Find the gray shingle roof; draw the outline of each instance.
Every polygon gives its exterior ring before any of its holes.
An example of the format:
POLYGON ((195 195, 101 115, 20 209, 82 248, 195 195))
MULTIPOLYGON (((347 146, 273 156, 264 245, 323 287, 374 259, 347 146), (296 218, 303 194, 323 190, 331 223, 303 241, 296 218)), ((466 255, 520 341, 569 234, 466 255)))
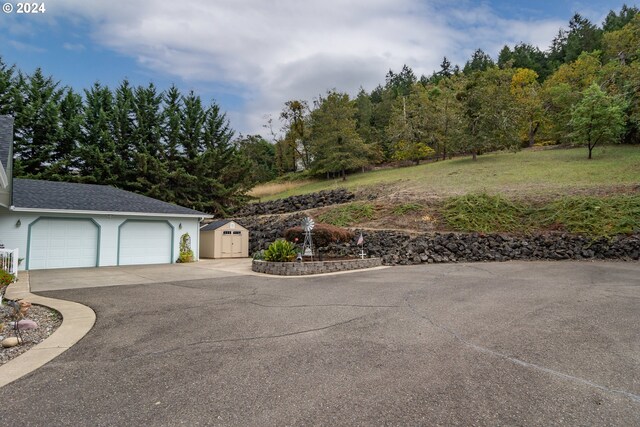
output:
POLYGON ((0 115, 0 162, 5 170, 6 171, 9 160, 12 150, 11 151, 13 140, 13 117, 6 115, 0 115))
POLYGON ((229 223, 230 222, 234 222, 242 227, 243 226, 236 221, 230 220, 219 220, 210 223, 203 227, 202 227, 200 231, 212 231, 217 229, 229 223))
POLYGON ((120 213, 165 214, 203 216, 210 216, 204 213, 105 185, 84 184, 26 179, 13 179, 13 205, 17 208, 82 211, 95 211, 120 213))

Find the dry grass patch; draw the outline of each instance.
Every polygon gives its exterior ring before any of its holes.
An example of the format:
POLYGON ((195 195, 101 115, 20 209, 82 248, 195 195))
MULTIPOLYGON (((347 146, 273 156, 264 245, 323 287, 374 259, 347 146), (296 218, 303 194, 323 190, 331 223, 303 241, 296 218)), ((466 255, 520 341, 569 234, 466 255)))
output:
POLYGON ((271 182, 263 184, 258 185, 251 190, 248 194, 251 196, 259 199, 271 196, 276 194, 285 193, 296 189, 297 188, 310 184, 313 181, 305 180, 300 181, 284 182, 271 182))

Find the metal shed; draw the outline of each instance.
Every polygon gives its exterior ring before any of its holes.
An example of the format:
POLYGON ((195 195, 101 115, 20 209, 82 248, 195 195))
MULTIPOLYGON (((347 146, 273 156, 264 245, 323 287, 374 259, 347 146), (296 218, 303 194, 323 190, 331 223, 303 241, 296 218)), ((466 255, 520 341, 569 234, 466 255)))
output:
POLYGON ((200 229, 200 258, 241 258, 249 256, 249 230, 232 220, 220 220, 207 224, 200 229))

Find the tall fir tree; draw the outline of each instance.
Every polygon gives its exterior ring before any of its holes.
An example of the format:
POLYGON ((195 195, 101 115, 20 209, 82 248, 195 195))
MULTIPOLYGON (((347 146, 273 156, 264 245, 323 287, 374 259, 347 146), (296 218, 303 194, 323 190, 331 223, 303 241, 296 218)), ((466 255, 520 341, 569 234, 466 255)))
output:
POLYGON ((14 177, 42 177, 47 169, 55 160, 55 148, 60 137, 60 102, 64 91, 59 88, 59 82, 54 81, 52 77, 45 76, 39 67, 32 75, 26 76, 20 73, 16 84, 19 94, 15 99, 16 103, 14 107, 15 120, 14 125, 15 132, 14 147, 14 177))

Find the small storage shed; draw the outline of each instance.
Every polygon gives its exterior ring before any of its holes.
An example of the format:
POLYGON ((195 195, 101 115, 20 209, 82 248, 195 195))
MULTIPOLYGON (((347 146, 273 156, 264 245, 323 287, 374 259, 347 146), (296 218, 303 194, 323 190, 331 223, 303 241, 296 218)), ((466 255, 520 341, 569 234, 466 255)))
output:
POLYGON ((249 256, 249 231, 238 223, 232 220, 222 220, 212 222, 204 226, 200 230, 200 258, 245 258, 249 256))

